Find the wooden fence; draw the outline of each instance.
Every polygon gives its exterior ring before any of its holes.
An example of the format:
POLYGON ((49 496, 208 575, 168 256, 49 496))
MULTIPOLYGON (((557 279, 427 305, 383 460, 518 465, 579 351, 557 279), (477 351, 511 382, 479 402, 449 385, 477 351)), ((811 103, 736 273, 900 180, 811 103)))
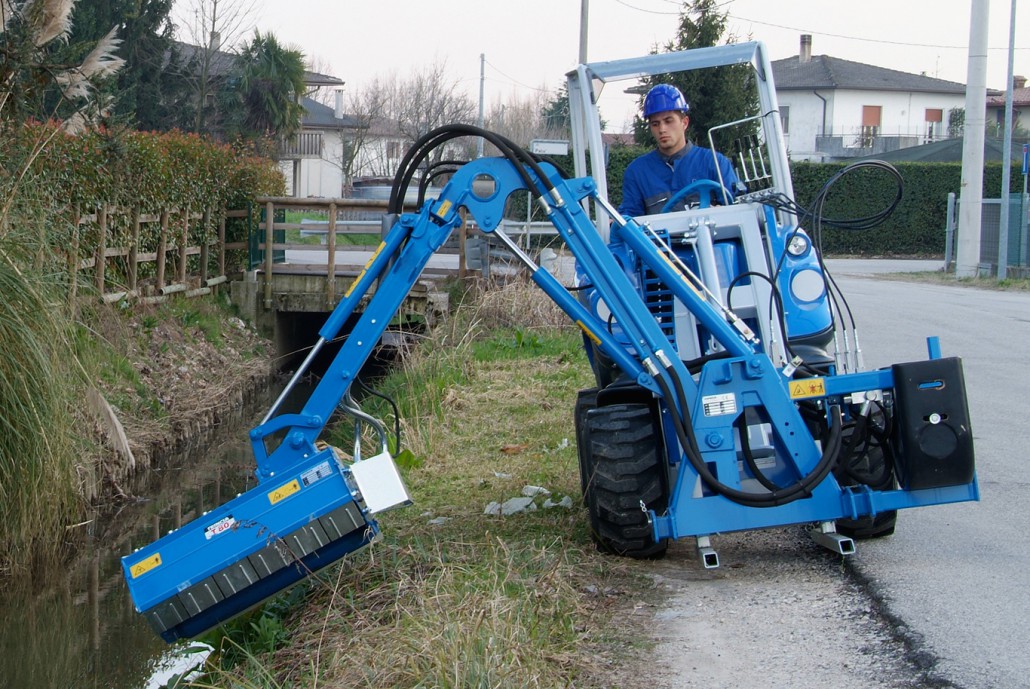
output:
POLYGON ((77 297, 80 272, 91 270, 96 292, 104 303, 133 302, 158 303, 177 293, 192 297, 211 293, 212 288, 227 281, 226 251, 247 248, 246 241, 226 243, 226 223, 229 218, 246 218, 247 210, 207 210, 200 212, 166 209, 156 213, 145 213, 137 208, 122 208, 105 204, 92 213, 82 213, 78 207, 73 210, 71 239, 65 251, 71 300, 77 297), (122 263, 116 277, 111 276, 113 261, 122 263), (192 256, 198 257, 190 271, 192 256), (141 279, 142 272, 149 273, 145 280, 141 279), (147 264, 154 264, 152 269, 146 270, 147 264))

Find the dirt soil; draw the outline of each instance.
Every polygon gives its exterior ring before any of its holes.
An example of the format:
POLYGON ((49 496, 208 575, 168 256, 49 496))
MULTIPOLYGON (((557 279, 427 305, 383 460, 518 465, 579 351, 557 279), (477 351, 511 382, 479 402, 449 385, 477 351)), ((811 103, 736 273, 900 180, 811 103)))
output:
POLYGON ((121 493, 121 483, 146 469, 163 456, 203 440, 207 434, 226 420, 238 417, 248 400, 267 385, 274 375, 273 349, 270 343, 242 320, 211 308, 203 319, 171 318, 168 310, 137 307, 130 315, 111 312, 100 315, 97 327, 99 335, 108 341, 133 369, 132 373, 98 381, 104 396, 111 405, 124 428, 132 454, 131 461, 118 456, 109 429, 98 428, 99 433, 108 440, 108 453, 103 459, 103 485, 100 495, 121 493))

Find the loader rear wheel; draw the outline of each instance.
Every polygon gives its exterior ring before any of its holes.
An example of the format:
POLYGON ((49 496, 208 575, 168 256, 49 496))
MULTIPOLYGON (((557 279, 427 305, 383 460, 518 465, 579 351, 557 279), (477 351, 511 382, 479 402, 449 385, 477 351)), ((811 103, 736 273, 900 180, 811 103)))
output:
POLYGON ((641 503, 661 514, 666 510, 668 501, 668 477, 660 431, 651 407, 644 404, 619 404, 589 410, 586 415, 589 452, 586 459, 590 472, 584 478, 592 535, 600 551, 639 559, 663 557, 669 545, 667 539, 656 543, 647 515, 641 508, 641 503))
POLYGON ((581 482, 581 490, 585 505, 590 485, 589 480, 593 473, 593 467, 589 444, 589 432, 587 426, 587 413, 596 407, 598 390, 595 388, 579 390, 575 407, 574 418, 578 458, 581 482))

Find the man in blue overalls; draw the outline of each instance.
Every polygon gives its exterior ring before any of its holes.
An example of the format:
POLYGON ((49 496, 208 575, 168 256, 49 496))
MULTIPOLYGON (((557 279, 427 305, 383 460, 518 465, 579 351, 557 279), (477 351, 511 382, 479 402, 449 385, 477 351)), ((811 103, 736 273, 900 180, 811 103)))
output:
MULTIPOLYGON (((637 158, 627 166, 623 180, 623 195, 619 210, 624 216, 636 216, 658 213, 677 191, 698 180, 709 180, 722 183, 727 194, 715 193, 717 203, 730 203, 737 188, 737 177, 728 158, 712 150, 694 145, 686 137, 689 107, 679 89, 669 84, 659 84, 650 90, 644 100, 643 115, 657 143, 657 149, 637 158)), ((682 203, 668 210, 680 210, 684 207, 682 203)))

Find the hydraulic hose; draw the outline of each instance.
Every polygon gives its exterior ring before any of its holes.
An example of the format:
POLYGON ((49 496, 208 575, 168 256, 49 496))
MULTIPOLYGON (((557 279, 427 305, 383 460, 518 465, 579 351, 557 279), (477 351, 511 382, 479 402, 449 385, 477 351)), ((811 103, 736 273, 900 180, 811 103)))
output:
POLYGON ((665 369, 678 392, 674 398, 668 384, 661 375, 655 377, 664 397, 668 400, 675 430, 688 461, 705 483, 718 494, 741 505, 753 507, 772 507, 787 504, 801 498, 810 496, 813 488, 820 484, 833 469, 839 455, 841 443, 841 423, 839 414, 832 413, 828 436, 824 440, 822 457, 810 473, 792 485, 765 493, 756 493, 737 489, 720 482, 710 470, 704 461, 696 441, 685 392, 674 368, 670 366, 665 369), (678 407, 673 401, 679 401, 678 407))

